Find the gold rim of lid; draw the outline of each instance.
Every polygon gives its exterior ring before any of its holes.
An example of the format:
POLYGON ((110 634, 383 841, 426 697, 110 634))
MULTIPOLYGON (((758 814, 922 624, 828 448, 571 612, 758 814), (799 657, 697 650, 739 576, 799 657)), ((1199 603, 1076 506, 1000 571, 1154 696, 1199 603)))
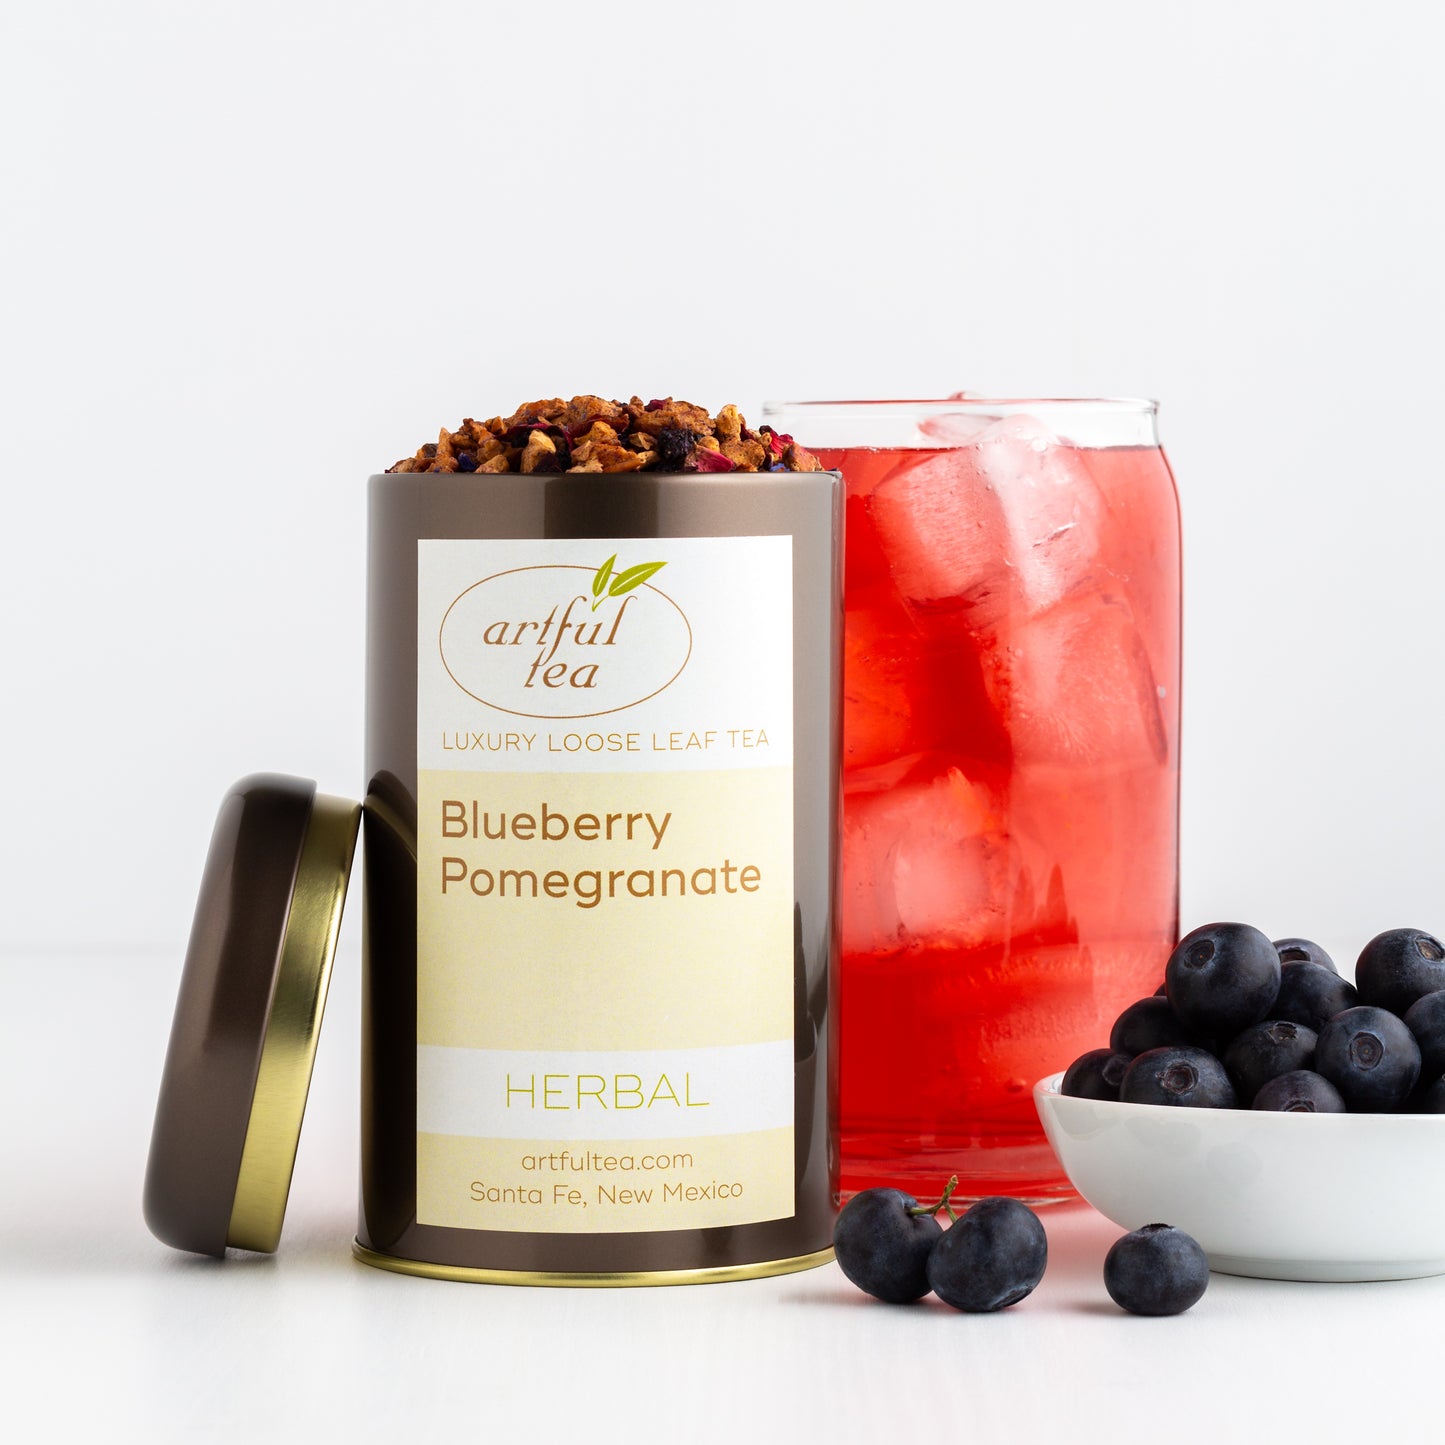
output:
POLYGON ((359 804, 320 794, 315 798, 300 857, 269 1012, 226 1240, 228 1246, 272 1253, 279 1244, 339 932, 360 817, 359 804))

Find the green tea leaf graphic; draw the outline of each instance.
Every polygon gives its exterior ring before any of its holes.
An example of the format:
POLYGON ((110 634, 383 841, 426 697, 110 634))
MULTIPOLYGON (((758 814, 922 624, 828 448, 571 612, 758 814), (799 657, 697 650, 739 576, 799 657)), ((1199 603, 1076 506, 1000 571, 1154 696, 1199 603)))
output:
POLYGON ((592 583, 592 594, 594 599, 591 610, 596 611, 602 600, 616 560, 617 554, 613 553, 599 568, 594 576, 592 583))
POLYGON ((635 565, 618 574, 612 581, 608 591, 608 597, 615 597, 631 591, 640 586, 666 565, 665 560, 635 565))

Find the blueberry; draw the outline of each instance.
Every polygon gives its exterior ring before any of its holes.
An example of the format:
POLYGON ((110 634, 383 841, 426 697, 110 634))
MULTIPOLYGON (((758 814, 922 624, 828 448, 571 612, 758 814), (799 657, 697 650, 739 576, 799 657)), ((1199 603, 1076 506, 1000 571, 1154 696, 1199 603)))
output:
POLYGON ((1307 1069, 1301 1069, 1284 1074, 1266 1082, 1254 1096, 1253 1109, 1286 1112, 1344 1113, 1346 1109, 1345 1101, 1333 1084, 1319 1074, 1307 1069))
POLYGON ((1158 996, 1139 1000, 1127 1007, 1116 1020, 1111 1031, 1109 1044, 1110 1050, 1132 1057, 1154 1048, 1194 1042, 1191 1035, 1175 1014, 1167 999, 1158 996))
POLYGON ((1233 1108, 1237 1105, 1236 1095, 1223 1065, 1210 1053, 1193 1046, 1172 1046, 1149 1051, 1136 1057, 1130 1065, 1121 1084, 1120 1097, 1123 1102, 1194 1107, 1233 1108))
POLYGON ((1403 928, 1380 933, 1366 945, 1357 962, 1355 978, 1361 1001, 1403 1015, 1421 996, 1445 989, 1445 945, 1423 930, 1403 928))
POLYGON ((1117 1101, 1123 1076, 1131 1061, 1131 1056, 1114 1052, 1108 1048, 1089 1051, 1074 1061, 1065 1072, 1060 1088, 1060 1093, 1066 1096, 1102 1100, 1117 1101))
POLYGON ((1421 1079, 1431 1080, 1445 1073, 1445 991, 1437 991, 1423 996, 1412 1004, 1403 1016, 1403 1021, 1415 1037, 1421 1052, 1421 1079))
POLYGON ((1329 954, 1313 941, 1301 938, 1276 939, 1273 944, 1283 967, 1295 964, 1308 962, 1324 968, 1333 973, 1338 973, 1338 969, 1329 954))
POLYGON ((658 434, 656 444, 660 466, 665 470, 677 471, 681 469, 688 456, 694 449, 696 434, 685 428, 674 425, 664 425, 658 434))
POLYGON ((945 1232, 928 1259, 927 1280, 937 1295, 954 1308, 968 1312, 993 1312, 1019 1302, 1038 1285, 1048 1260, 1045 1230, 1034 1212, 1016 1199, 993 1196, 979 1201, 945 1232))
POLYGON ((1104 1264, 1104 1283, 1112 1299, 1126 1311, 1144 1316, 1162 1316, 1183 1313, 1203 1297, 1209 1281, 1209 1260, 1200 1246, 1189 1234, 1167 1224, 1153 1223, 1122 1237, 1111 1247, 1104 1264))
POLYGON ((834 1230, 835 1257, 843 1273, 859 1288, 881 1300, 892 1303, 916 1301, 929 1291, 928 1258, 943 1232, 931 1214, 911 1214, 918 1206, 916 1199, 893 1188, 871 1188, 856 1194, 839 1214, 834 1230))
POLYGON ((1361 1006, 1343 1011, 1324 1026, 1318 1037, 1314 1069, 1335 1085, 1352 1112, 1384 1112, 1396 1108, 1413 1090, 1420 1071, 1420 1049, 1412 1033, 1399 1018, 1381 1007, 1361 1006))
POLYGON ((1282 1075, 1312 1067, 1317 1036, 1314 1030, 1288 1020, 1270 1020, 1250 1027, 1235 1037, 1224 1054, 1223 1062, 1242 1102, 1252 1101, 1258 1092, 1267 1082, 1282 1075))
POLYGON ((1257 929, 1239 923, 1214 923, 1195 930, 1182 939, 1166 963, 1166 992, 1177 1016, 1195 1035, 1227 1040, 1245 1028, 1270 1016, 1280 983, 1281 964, 1273 944, 1257 929))
POLYGON ((1411 1098, 1407 1106, 1409 1112, 1424 1113, 1445 1114, 1445 1077, 1441 1077, 1426 1087, 1417 1091, 1411 1098))
POLYGON ((1359 1004, 1359 996, 1355 987, 1334 972, 1315 962, 1287 963, 1282 970, 1279 992, 1270 1013, 1273 1017, 1302 1024, 1318 1032, 1333 1015, 1359 1004))

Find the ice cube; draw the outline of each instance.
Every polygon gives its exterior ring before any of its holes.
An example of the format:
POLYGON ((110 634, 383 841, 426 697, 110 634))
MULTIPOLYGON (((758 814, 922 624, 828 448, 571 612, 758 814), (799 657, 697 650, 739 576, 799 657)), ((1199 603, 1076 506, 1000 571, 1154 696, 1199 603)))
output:
POLYGON ((1047 857, 1060 859, 1060 886, 1080 937, 1095 941, 1130 927, 1172 927, 1175 898, 1177 775, 1166 767, 1040 765, 1025 766, 1013 779, 1010 792, 1011 828, 1024 858, 1038 871, 1047 857), (1085 847, 1072 840, 1087 839, 1085 847))
MULTIPOLYGON (((924 418, 919 423, 918 428, 925 445, 938 445, 949 447, 970 443, 997 418, 977 413, 944 413, 924 418)), ((964 400, 961 396, 950 400, 964 400)))
POLYGON ((984 682, 1013 745, 1016 767, 1034 762, 1089 764, 1125 762, 1162 763, 1169 758, 1170 744, 1155 674, 1126 596, 1117 587, 1092 589, 1028 618, 1017 618, 1008 633, 1008 644, 984 654, 984 682))
POLYGON ((1044 610, 1086 585, 1097 568, 1098 527, 1105 505, 1095 482, 1076 454, 1033 417, 1013 416, 991 423, 964 444, 928 454, 882 481, 870 499, 872 512, 892 564, 894 578, 902 593, 916 605, 936 605, 950 601, 968 609, 978 628, 990 628, 1006 612, 1020 607, 1030 613, 1044 610))
POLYGON ((843 704, 843 748, 845 769, 866 768, 902 756, 911 746, 913 708, 909 692, 911 669, 899 658, 892 634, 877 627, 875 619, 860 609, 848 612, 845 639, 843 704))
POLYGON ((1001 809, 988 788, 967 778, 960 769, 926 758, 901 762, 888 769, 890 785, 867 791, 849 791, 843 805, 843 947, 850 953, 886 951, 920 940, 967 945, 1004 935, 1010 898, 1010 846, 1001 809))
POLYGON ((844 769, 868 768, 906 754, 943 749, 959 751, 971 758, 1006 751, 1007 745, 990 726, 992 709, 984 690, 977 646, 966 631, 944 619, 913 613, 891 588, 851 594, 845 617, 843 708, 844 769))

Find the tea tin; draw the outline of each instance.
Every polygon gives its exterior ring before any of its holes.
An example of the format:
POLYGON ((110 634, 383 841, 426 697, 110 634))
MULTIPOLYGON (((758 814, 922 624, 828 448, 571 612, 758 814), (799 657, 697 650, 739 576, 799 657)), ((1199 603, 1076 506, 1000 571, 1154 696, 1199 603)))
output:
MULTIPOLYGON (((827 1261, 836 1199, 834 1046, 841 601, 841 487, 836 473, 386 474, 370 478, 364 838, 361 1195, 356 1258, 404 1274, 501 1283, 600 1285, 701 1282, 782 1273, 827 1261)), ((308 814, 306 784, 263 777, 238 785, 217 825, 163 1085, 147 1187, 147 1216, 158 1235, 187 1249, 275 1248, 311 1059, 293 1057, 284 1109, 260 1085, 267 1038, 298 1033, 273 1009, 283 997, 312 999, 301 1032, 313 1052, 347 869, 321 880, 294 865, 318 816, 334 854, 346 804, 327 798, 308 814), (226 1075, 212 1079, 202 1037, 230 977, 249 968, 252 980, 226 1075), (194 1163, 202 1101, 223 1101, 232 1125, 204 1162, 210 1186, 177 1206, 194 1163), (233 898, 252 884, 269 891, 268 923, 243 928, 233 898), (239 1165, 248 1132, 284 1141, 260 1175, 239 1165), (286 830, 277 834, 268 787, 281 789, 286 830), (257 1213, 275 1227, 249 1229, 232 1218, 257 1213), (292 978, 298 956, 326 961, 292 978)))

